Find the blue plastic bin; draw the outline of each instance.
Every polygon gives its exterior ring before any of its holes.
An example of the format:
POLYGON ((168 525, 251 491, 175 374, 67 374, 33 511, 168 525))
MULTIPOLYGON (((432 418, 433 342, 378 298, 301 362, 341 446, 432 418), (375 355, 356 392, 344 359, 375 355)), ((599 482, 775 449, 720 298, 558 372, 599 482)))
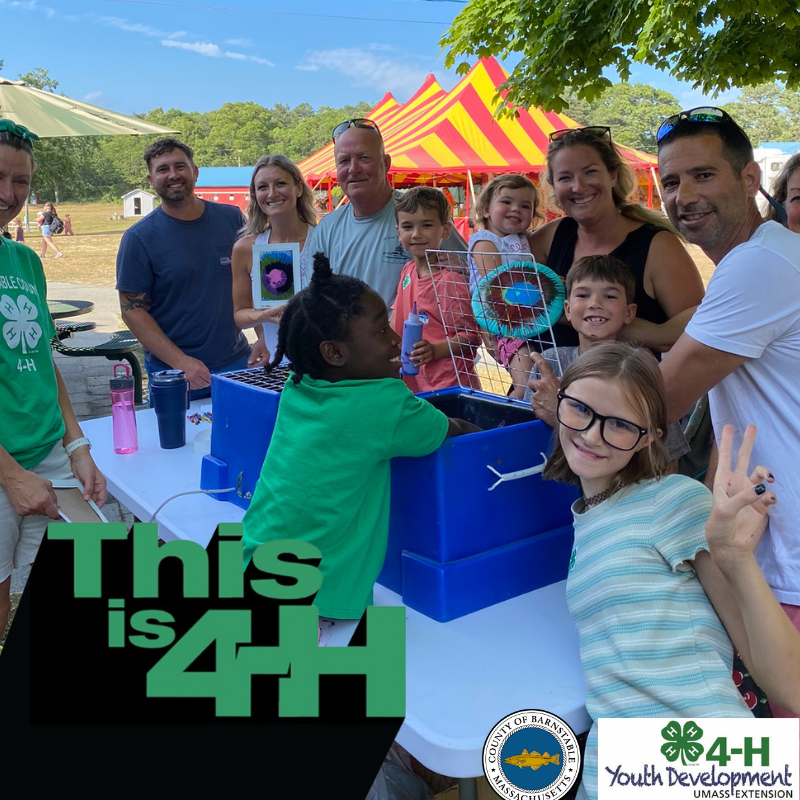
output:
POLYGON ((402 555, 403 600, 406 605, 440 622, 446 622, 553 583, 566 578, 574 537, 572 524, 461 560, 441 564, 405 551, 402 555))
POLYGON ((420 395, 452 417, 461 417, 484 428, 483 432, 449 439, 434 453, 422 458, 399 458, 392 461, 392 494, 389 538, 386 559, 378 581, 399 594, 407 605, 442 622, 565 578, 572 542, 571 505, 578 495, 577 488, 542 480, 540 474, 502 483, 489 491, 498 478, 487 466, 505 474, 539 465, 551 448, 552 430, 535 417, 527 404, 484 393, 456 388, 420 395))
POLYGON ((288 377, 288 368, 279 366, 270 374, 265 373, 262 367, 212 375, 211 381, 213 417, 211 432, 211 453, 203 457, 201 472, 201 489, 219 489, 236 487, 238 491, 211 495, 221 501, 230 501, 246 510, 249 506, 275 426, 281 391, 288 377))

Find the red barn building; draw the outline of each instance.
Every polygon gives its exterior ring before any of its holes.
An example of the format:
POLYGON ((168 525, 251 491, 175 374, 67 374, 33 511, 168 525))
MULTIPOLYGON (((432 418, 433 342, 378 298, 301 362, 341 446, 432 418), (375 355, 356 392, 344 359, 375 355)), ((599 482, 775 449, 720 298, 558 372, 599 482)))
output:
POLYGON ((200 167, 194 193, 202 199, 237 206, 244 212, 249 201, 249 187, 253 169, 252 165, 243 167, 200 167))

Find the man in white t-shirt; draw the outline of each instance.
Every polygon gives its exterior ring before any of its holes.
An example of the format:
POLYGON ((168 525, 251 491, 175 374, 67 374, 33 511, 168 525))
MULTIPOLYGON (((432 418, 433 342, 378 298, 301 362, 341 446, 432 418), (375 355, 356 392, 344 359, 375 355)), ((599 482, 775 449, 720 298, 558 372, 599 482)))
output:
POLYGON ((755 200, 760 187, 760 168, 753 160, 752 144, 738 125, 720 109, 702 108, 672 116, 659 129, 659 168, 665 207, 672 223, 688 241, 699 246, 717 266, 707 288, 705 298, 662 365, 671 420, 678 418, 690 409, 694 401, 708 390, 716 440, 727 423, 735 428, 734 453, 749 422, 759 429, 750 467, 761 463, 773 471, 778 502, 769 512, 769 526, 755 555, 777 599, 800 631, 800 471, 796 465, 800 446, 800 237, 777 223, 761 219, 755 200))
MULTIPOLYGON (((393 303, 401 271, 411 257, 401 246, 396 228, 394 192, 388 178, 391 158, 385 151, 383 140, 377 125, 371 120, 360 118, 343 121, 333 129, 334 153, 338 183, 349 202, 323 217, 314 230, 310 248, 312 254, 321 251, 328 257, 334 272, 351 275, 364 281, 382 297, 389 307, 393 303)), ((466 250, 466 243, 454 230, 441 249, 466 250)))

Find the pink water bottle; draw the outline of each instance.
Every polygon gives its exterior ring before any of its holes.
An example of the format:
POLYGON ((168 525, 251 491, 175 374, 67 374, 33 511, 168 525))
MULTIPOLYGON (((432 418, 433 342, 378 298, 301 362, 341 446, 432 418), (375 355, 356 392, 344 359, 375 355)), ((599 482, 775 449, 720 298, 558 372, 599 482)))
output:
POLYGON ((118 363, 113 366, 113 377, 110 382, 112 408, 113 440, 114 451, 119 454, 129 454, 138 450, 138 439, 134 403, 134 379, 127 364, 118 363), (125 371, 121 377, 118 373, 120 369, 125 371))

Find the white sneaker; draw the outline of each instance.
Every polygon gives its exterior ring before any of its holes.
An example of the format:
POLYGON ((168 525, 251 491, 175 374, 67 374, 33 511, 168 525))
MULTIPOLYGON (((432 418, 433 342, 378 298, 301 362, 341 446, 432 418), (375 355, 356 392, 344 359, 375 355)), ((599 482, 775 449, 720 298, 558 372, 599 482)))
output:
POLYGON ((62 252, 58 252, 55 257, 56 259, 64 256, 64 253, 62 252))

